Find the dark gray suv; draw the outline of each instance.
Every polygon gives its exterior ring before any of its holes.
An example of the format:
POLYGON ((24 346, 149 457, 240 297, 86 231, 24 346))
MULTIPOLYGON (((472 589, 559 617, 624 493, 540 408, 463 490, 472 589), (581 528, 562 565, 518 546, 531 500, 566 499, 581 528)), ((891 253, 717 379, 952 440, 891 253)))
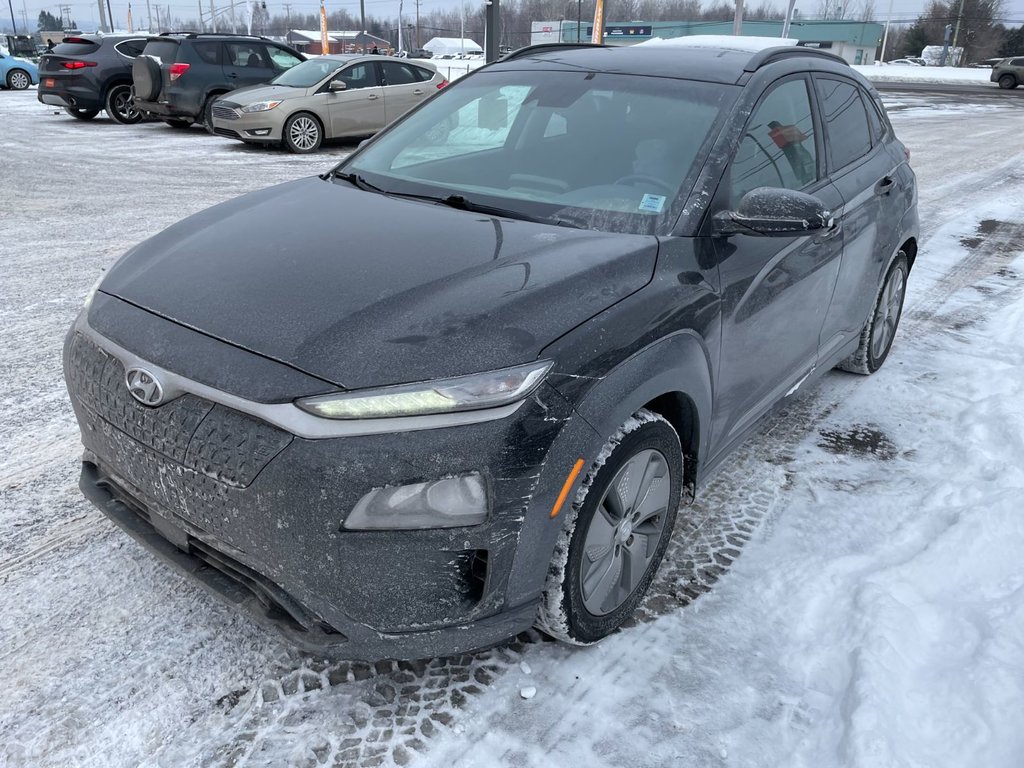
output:
POLYGON ((918 240, 916 180, 873 87, 841 60, 820 51, 789 47, 750 51, 698 48, 547 46, 521 50, 458 81, 391 126, 329 173, 249 194, 191 217, 130 250, 102 279, 66 338, 64 370, 85 447, 81 489, 99 508, 149 548, 304 648, 361 659, 426 657, 487 646, 534 625, 570 643, 593 643, 618 628, 640 603, 667 547, 681 501, 689 501, 763 414, 834 365, 866 375, 880 368, 891 349, 918 240))

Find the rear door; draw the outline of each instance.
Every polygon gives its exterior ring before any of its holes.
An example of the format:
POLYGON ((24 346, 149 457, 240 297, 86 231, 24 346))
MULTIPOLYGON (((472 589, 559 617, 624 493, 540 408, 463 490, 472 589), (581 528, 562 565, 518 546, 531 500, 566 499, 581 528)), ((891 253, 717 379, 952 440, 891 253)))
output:
POLYGON ((278 73, 275 69, 264 44, 258 41, 244 40, 223 43, 224 55, 223 72, 231 89, 265 83, 274 78, 278 73))
POLYGON ((416 106, 429 95, 432 89, 429 83, 424 81, 423 75, 428 71, 409 63, 398 61, 383 61, 379 63, 382 71, 382 81, 384 97, 386 122, 391 123, 416 106))
POLYGON ((895 156, 886 144, 893 141, 887 123, 882 120, 868 94, 852 80, 831 74, 813 76, 827 141, 827 160, 830 175, 842 199, 840 221, 844 235, 844 249, 834 298, 821 332, 821 357, 826 358, 852 336, 860 332, 872 307, 881 276, 895 248, 903 212, 901 188, 907 181, 898 168, 905 158, 895 156))
POLYGON ((353 64, 343 69, 333 79, 346 83, 346 90, 337 92, 328 91, 326 95, 331 137, 366 135, 379 131, 385 124, 385 103, 383 89, 379 83, 377 69, 373 62, 364 61, 353 64))

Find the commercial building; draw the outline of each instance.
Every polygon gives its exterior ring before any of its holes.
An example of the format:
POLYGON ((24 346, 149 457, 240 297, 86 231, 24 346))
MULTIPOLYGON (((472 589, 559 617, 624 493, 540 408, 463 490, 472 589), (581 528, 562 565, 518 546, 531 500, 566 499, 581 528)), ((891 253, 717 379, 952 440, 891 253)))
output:
POLYGON ((376 45, 380 51, 386 51, 391 47, 391 43, 387 40, 365 32, 349 31, 328 31, 329 47, 328 52, 323 50, 320 30, 289 30, 286 37, 288 44, 303 53, 310 55, 369 52, 376 45))

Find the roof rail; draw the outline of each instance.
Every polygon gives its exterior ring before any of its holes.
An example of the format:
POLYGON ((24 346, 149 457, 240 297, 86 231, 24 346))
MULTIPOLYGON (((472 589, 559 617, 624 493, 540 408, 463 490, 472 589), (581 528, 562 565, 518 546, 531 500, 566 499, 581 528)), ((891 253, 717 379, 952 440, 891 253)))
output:
POLYGON ((159 33, 159 36, 179 36, 191 39, 202 37, 232 37, 254 39, 269 39, 263 36, 251 35, 242 33, 182 31, 170 32, 159 33))
POLYGON ((558 43, 545 43, 530 45, 517 49, 499 58, 498 61, 507 61, 536 53, 548 51, 565 50, 585 48, 606 48, 610 46, 600 44, 577 42, 560 42, 558 43))
POLYGON ((829 59, 836 62, 848 65, 847 61, 837 55, 821 49, 799 46, 778 46, 761 50, 754 54, 744 67, 744 72, 753 72, 765 65, 786 59, 800 57, 809 55, 829 59))

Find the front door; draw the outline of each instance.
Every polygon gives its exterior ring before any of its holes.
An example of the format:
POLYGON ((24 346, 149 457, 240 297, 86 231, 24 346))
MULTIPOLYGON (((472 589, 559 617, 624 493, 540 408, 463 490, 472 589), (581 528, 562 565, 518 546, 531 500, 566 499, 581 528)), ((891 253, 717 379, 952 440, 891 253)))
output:
POLYGON ((330 126, 330 137, 354 136, 371 134, 380 130, 385 124, 385 103, 382 88, 378 82, 376 68, 372 62, 362 62, 351 65, 340 71, 333 79, 346 83, 346 90, 326 93, 330 126))
MULTIPOLYGON (((722 291, 722 342, 718 389, 712 433, 714 445, 725 449, 774 403, 798 386, 814 367, 818 350, 818 338, 835 285, 842 251, 842 230, 834 229, 820 234, 788 238, 739 235, 715 239, 722 291)), ((804 76, 794 76, 772 84, 755 108, 718 192, 721 206, 734 211, 745 194, 758 187, 782 187, 814 194, 832 209, 842 204, 837 190, 824 176, 809 94, 810 81, 804 76)))

